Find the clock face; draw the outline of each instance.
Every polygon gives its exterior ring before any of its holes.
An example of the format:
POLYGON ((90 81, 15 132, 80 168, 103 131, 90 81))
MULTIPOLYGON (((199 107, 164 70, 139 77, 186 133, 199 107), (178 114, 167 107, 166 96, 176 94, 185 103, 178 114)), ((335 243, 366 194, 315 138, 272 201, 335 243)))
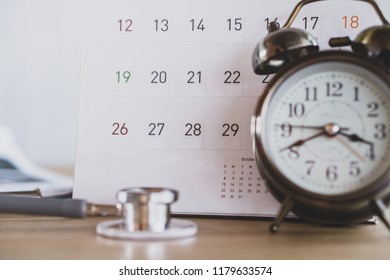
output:
POLYGON ((381 79, 368 68, 359 66, 355 63, 323 59, 291 73, 282 81, 276 82, 265 99, 264 108, 262 109, 260 127, 261 142, 269 160, 276 169, 290 182, 297 187, 316 194, 332 196, 342 195, 372 187, 372 183, 382 176, 388 171, 390 163, 390 94, 389 84, 381 79))

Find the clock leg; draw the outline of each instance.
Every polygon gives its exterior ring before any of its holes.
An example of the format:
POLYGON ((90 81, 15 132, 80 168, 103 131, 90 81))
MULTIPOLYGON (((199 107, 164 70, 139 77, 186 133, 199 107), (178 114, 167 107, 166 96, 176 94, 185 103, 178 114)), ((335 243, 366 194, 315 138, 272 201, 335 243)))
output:
MULTIPOLYGON (((389 230, 390 232, 390 221, 389 217, 386 212, 388 210, 387 207, 387 203, 385 203, 385 200, 379 199, 374 199, 371 203, 371 208, 374 213, 385 225, 389 230)), ((388 197, 389 199, 390 197, 390 196, 388 197)))
POLYGON ((278 230, 281 224, 286 216, 290 211, 291 210, 293 205, 293 202, 288 196, 283 202, 274 220, 271 224, 269 228, 269 229, 272 233, 276 233, 278 230))

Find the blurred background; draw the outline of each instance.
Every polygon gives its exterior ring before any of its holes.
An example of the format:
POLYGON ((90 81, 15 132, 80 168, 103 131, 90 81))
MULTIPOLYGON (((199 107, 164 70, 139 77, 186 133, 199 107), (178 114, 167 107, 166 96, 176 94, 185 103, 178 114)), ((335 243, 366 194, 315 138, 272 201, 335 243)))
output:
POLYGON ((0 0, 0 124, 10 127, 16 135, 18 143, 30 158, 39 164, 49 166, 64 166, 73 165, 75 156, 76 134, 77 123, 81 45, 81 12, 82 0, 0 0))
MULTIPOLYGON (((32 160, 41 165, 54 167, 59 166, 73 166, 75 157, 76 136, 80 74, 81 42, 81 0, 0 0, 0 125, 6 125, 13 130, 22 149, 32 160)), ((379 0, 382 10, 389 19, 390 16, 390 0, 379 0)))

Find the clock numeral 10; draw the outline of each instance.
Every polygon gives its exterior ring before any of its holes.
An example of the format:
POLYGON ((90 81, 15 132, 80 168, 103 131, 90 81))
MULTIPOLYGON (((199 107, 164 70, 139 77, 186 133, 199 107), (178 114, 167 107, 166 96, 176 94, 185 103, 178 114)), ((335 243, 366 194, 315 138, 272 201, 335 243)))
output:
POLYGON ((288 115, 290 118, 295 117, 299 117, 297 118, 304 116, 305 112, 305 107, 303 103, 299 102, 297 103, 289 103, 289 115, 288 115))

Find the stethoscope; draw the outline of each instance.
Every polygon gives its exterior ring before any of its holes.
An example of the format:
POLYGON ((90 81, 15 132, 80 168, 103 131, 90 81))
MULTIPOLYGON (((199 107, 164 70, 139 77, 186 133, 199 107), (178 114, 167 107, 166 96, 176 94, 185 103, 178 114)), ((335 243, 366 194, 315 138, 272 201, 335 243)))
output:
POLYGON ((77 218, 83 218, 97 216, 107 217, 111 216, 122 217, 122 219, 105 221, 98 223, 96 229, 97 234, 108 238, 134 240, 159 240, 183 238, 192 236, 197 233, 197 225, 191 221, 180 219, 171 219, 170 205, 178 199, 178 192, 174 189, 155 187, 134 187, 120 190, 117 194, 117 206, 112 206, 98 205, 89 203, 85 200, 79 199, 35 198, 18 196, 0 195, 0 212, 31 214, 46 215, 77 218))

